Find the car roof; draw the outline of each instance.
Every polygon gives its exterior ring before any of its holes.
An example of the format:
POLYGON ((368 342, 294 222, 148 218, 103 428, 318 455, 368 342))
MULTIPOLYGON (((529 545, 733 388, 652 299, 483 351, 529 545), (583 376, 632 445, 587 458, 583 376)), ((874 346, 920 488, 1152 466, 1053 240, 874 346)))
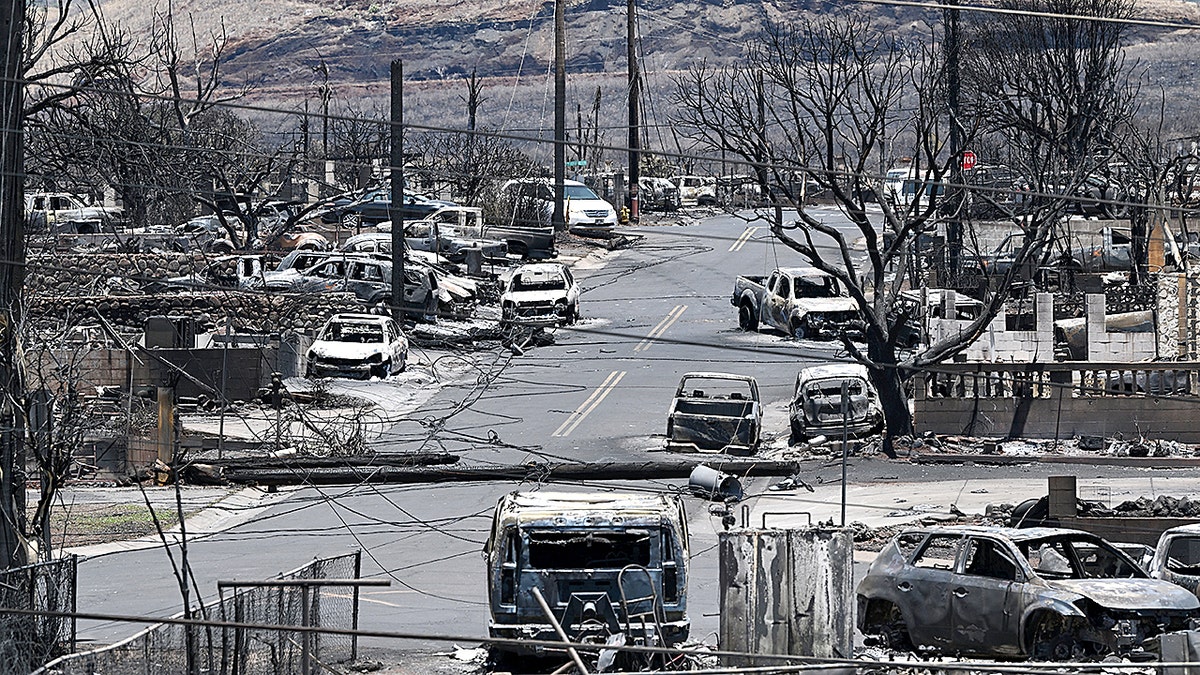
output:
POLYGON ((681 377, 681 381, 685 379, 692 378, 720 379, 749 382, 755 382, 755 378, 751 376, 711 371, 696 371, 686 373, 681 377))
POLYGON ((812 267, 782 267, 777 270, 794 278, 832 278, 832 275, 812 267))
POLYGON ((970 535, 986 535, 1002 537, 1017 542, 1047 538, 1057 536, 1082 536, 1087 538, 1098 539, 1096 535, 1079 530, 1066 528, 1040 527, 1032 528, 1020 528, 968 525, 944 525, 923 527, 906 530, 901 534, 919 533, 924 534, 970 535))
POLYGON ((817 366, 812 366, 800 370, 797 376, 798 381, 808 381, 825 379, 855 377, 868 379, 868 372, 866 366, 856 363, 834 363, 817 366))
POLYGON ((388 317, 374 314, 362 313, 340 313, 330 317, 327 323, 338 321, 346 321, 363 322, 378 323, 382 324, 392 320, 388 317))
POLYGON ((1192 523, 1174 527, 1167 530, 1162 534, 1191 534, 1200 535, 1200 523, 1192 523))

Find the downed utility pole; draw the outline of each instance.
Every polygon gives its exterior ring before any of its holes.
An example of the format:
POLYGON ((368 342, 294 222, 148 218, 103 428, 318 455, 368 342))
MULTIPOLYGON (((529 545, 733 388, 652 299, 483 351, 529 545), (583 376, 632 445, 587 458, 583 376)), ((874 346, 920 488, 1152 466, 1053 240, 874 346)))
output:
POLYGON ((263 485, 323 485, 357 483, 417 484, 424 483, 510 481, 559 482, 586 480, 644 480, 687 479, 699 463, 721 472, 741 477, 754 476, 790 476, 799 472, 798 462, 739 460, 722 461, 616 462, 592 463, 534 463, 504 466, 480 465, 465 467, 443 466, 434 468, 383 466, 316 467, 309 469, 296 466, 285 468, 226 467, 224 477, 229 483, 263 485))

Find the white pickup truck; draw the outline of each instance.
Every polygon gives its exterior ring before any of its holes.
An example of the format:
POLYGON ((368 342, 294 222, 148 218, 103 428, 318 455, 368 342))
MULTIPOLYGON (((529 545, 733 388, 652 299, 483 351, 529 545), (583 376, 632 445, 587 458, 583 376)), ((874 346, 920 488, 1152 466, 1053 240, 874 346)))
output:
POLYGON ((832 332, 859 327, 861 322, 856 302, 848 296, 835 277, 812 268, 778 268, 769 277, 755 276, 738 276, 736 281, 730 303, 739 310, 739 326, 746 331, 756 331, 762 325, 772 327, 796 338, 815 337, 832 332))
POLYGON ((118 207, 93 206, 86 204, 80 197, 67 193, 30 192, 25 194, 25 208, 27 227, 32 231, 45 231, 51 228, 58 230, 66 227, 73 233, 93 233, 101 231, 103 225, 124 219, 124 211, 118 207))

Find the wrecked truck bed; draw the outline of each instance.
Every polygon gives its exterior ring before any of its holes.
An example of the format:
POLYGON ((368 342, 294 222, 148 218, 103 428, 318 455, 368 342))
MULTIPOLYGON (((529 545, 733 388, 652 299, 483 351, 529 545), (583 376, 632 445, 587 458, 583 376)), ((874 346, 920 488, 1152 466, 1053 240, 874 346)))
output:
POLYGON ((696 372, 685 374, 682 378, 668 416, 666 446, 668 450, 683 452, 722 452, 734 454, 750 454, 756 452, 760 439, 762 413, 756 381, 752 377, 722 373, 696 372))

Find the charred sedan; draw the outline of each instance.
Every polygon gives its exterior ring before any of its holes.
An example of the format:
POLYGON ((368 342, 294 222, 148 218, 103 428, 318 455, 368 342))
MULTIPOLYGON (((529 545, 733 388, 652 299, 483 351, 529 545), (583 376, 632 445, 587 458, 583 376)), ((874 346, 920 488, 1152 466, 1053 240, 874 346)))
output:
POLYGON ((793 398, 789 410, 791 435, 794 442, 809 437, 842 430, 844 420, 849 434, 858 435, 873 433, 882 426, 883 416, 877 393, 868 380, 866 367, 858 364, 832 364, 805 368, 798 373, 793 398), (848 400, 848 409, 844 417, 842 410, 842 394, 844 383, 848 400))
POLYGON ((1108 654, 1136 657, 1160 633, 1185 629, 1200 615, 1200 600, 1180 586, 1148 577, 1130 558, 1101 538, 1080 531, 1054 528, 1019 529, 964 526, 908 530, 895 537, 880 553, 857 588, 859 629, 866 635, 879 636, 889 647, 981 656, 1065 660, 1108 654))
POLYGON ((308 351, 307 373, 310 377, 341 376, 368 378, 373 376, 381 378, 405 370, 407 364, 408 340, 392 318, 369 314, 338 314, 329 319, 308 351))

